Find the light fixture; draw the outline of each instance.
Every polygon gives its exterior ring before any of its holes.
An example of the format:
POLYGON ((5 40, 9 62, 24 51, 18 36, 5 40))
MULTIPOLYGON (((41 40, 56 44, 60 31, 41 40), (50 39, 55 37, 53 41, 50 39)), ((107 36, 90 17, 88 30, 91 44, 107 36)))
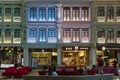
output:
POLYGON ((52 52, 52 56, 57 56, 57 53, 56 52, 52 52))
POLYGON ((106 49, 103 45, 102 50, 106 50, 106 49))
POLYGON ((75 46, 75 50, 78 50, 78 46, 75 46))
POLYGON ((9 54, 11 51, 12 50, 9 50, 9 54))
POLYGON ((44 49, 42 49, 42 52, 44 52, 44 49))

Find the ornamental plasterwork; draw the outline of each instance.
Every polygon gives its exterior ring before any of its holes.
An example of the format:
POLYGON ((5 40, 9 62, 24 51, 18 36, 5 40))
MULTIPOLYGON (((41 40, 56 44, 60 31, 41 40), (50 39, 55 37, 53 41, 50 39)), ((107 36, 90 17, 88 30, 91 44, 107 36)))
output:
POLYGON ((76 23, 78 24, 74 23, 64 23, 63 22, 62 27, 67 28, 72 28, 70 27, 75 28, 79 28, 86 27, 86 28, 90 27, 90 23, 76 23))

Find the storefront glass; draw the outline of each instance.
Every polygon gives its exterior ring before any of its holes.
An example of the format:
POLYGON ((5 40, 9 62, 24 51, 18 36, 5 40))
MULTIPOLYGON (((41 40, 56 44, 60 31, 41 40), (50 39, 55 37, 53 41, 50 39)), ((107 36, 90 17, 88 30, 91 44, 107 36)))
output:
POLYGON ((101 55, 104 61, 108 61, 110 66, 113 66, 113 62, 116 61, 117 61, 117 50, 107 49, 105 50, 97 50, 96 57, 97 58, 101 55))
POLYGON ((32 54, 32 67, 37 67, 37 65, 50 65, 51 63, 51 53, 49 52, 32 52, 31 56, 32 54))
POLYGON ((65 51, 64 49, 63 54, 63 63, 64 63, 68 66, 74 66, 81 67, 85 67, 86 65, 86 52, 88 51, 84 50, 79 50, 75 51, 77 50, 73 50, 65 51))
POLYGON ((0 53, 1 59, 0 57, 1 61, 0 59, 1 63, 0 69, 1 68, 6 68, 12 66, 14 66, 14 64, 21 63, 19 64, 23 64, 23 53, 21 52, 11 51, 13 50, 9 51, 11 50, 1 50, 0 53))

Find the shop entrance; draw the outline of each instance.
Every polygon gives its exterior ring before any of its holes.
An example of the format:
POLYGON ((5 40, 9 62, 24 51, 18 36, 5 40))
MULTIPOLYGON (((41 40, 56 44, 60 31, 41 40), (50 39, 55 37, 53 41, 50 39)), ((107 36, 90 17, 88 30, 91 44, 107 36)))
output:
POLYGON ((51 53, 47 52, 32 52, 31 56, 32 54, 32 67, 37 67, 37 65, 50 65, 51 63, 51 53))
POLYGON ((64 64, 66 64, 68 66, 75 66, 76 65, 78 67, 85 67, 86 65, 86 52, 88 51, 84 50, 70 50, 68 51, 64 50, 63 53, 62 57, 64 58, 62 59, 64 64))
POLYGON ((108 61, 110 66, 113 66, 113 62, 118 60, 117 57, 117 50, 108 49, 104 50, 97 50, 96 57, 97 59, 99 55, 101 55, 104 61, 108 61))

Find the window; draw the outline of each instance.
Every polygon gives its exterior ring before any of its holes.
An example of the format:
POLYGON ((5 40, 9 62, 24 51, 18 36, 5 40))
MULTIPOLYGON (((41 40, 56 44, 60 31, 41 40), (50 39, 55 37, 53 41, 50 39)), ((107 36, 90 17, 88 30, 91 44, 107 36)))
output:
POLYGON ((120 6, 118 7, 116 7, 116 16, 119 16, 120 18, 120 6))
POLYGON ((105 30, 103 29, 99 29, 98 32, 98 38, 105 38, 105 30))
POLYGON ((63 32, 63 37, 70 37, 70 29, 64 29, 63 32))
POLYGON ((48 8, 48 21, 55 21, 55 9, 53 8, 48 8))
POLYGON ((107 21, 113 21, 114 19, 114 7, 107 7, 107 21))
POLYGON ((118 31, 117 32, 117 38, 120 38, 120 30, 118 31))
POLYGON ((46 9, 44 8, 40 8, 39 11, 39 21, 45 21, 46 19, 46 9))
POLYGON ((36 37, 37 35, 37 30, 35 29, 30 29, 29 36, 30 37, 36 37))
POLYGON ((20 17, 21 15, 20 16, 21 10, 18 6, 17 8, 14 8, 14 16, 20 17))
POLYGON ((46 29, 39 29, 39 42, 46 42, 46 29))
POLYGON ((113 43, 114 41, 114 30, 112 29, 108 29, 107 36, 107 42, 109 43, 113 43))
POLYGON ((55 29, 51 29, 53 28, 49 29, 48 30, 48 37, 55 37, 55 29))
POLYGON ((20 38, 20 29, 15 29, 14 32, 14 38, 20 38))
POLYGON ((37 8, 33 7, 31 8, 30 9, 30 21, 36 21, 37 19, 37 8))
POLYGON ((80 41, 79 37, 80 39, 80 34, 79 29, 73 29, 72 34, 73 37, 72 38, 73 42, 79 42, 80 41))
POLYGON ((120 30, 118 30, 117 33, 116 38, 116 42, 119 43, 120 43, 120 30))
POLYGON ((4 21, 7 22, 11 22, 12 16, 11 18, 12 14, 11 16, 12 12, 11 14, 11 8, 7 7, 8 8, 5 8, 4 21))
POLYGON ((6 29, 5 32, 5 37, 11 37, 11 29, 6 29))
POLYGON ((15 8, 14 9, 14 16, 13 21, 16 22, 21 22, 21 8, 17 7, 15 8))
POLYGON ((65 21, 69 21, 70 19, 70 8, 69 7, 65 7, 64 9, 63 7, 63 20, 65 21))
POLYGON ((82 29, 82 37, 89 37, 89 32, 87 28, 86 29, 82 29))
POLYGON ((2 8, 0 6, 0 18, 2 15, 2 8))
POLYGON ((105 16, 105 11, 104 7, 98 7, 97 14, 98 17, 102 17, 105 16))
POLYGON ((78 21, 80 18, 80 13, 79 15, 80 10, 79 12, 79 7, 74 7, 72 12, 73 14, 72 13, 73 17, 73 21, 78 21))
POLYGON ((98 29, 97 37, 98 39, 98 43, 105 43, 105 30, 103 29, 98 29))
POLYGON ((88 21, 89 15, 89 8, 87 7, 82 7, 82 21, 88 21))

